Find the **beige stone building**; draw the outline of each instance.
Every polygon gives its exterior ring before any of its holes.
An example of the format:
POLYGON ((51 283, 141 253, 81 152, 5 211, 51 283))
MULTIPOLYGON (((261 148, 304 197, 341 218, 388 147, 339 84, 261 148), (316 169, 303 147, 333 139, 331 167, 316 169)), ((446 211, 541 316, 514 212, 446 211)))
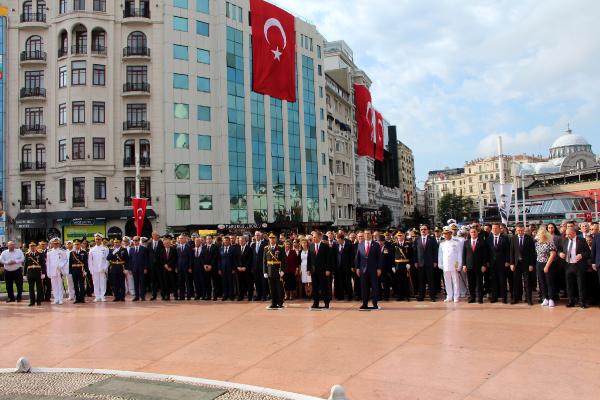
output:
POLYGON ((397 147, 400 184, 400 190, 402 194, 402 204, 401 219, 403 220, 411 218, 415 210, 417 201, 416 195, 415 169, 413 152, 408 146, 400 141, 398 141, 397 147))

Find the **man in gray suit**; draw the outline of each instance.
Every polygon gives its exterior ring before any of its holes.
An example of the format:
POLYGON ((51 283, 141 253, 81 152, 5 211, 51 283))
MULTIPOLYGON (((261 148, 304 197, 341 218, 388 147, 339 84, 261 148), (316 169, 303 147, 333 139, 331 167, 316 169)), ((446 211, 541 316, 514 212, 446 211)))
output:
POLYGON ((362 305, 359 310, 368 310, 369 290, 369 284, 372 290, 372 309, 379 309, 378 305, 379 295, 379 281, 378 279, 382 272, 382 263, 381 250, 378 242, 374 241, 370 231, 359 232, 357 236, 359 241, 355 260, 356 271, 361 280, 362 305))

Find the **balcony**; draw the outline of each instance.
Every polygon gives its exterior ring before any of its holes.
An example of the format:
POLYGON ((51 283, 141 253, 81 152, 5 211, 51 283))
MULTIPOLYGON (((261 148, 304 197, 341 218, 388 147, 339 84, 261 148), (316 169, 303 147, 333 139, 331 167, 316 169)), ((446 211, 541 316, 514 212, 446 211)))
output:
POLYGON ((29 28, 32 27, 47 27, 46 20, 46 13, 22 13, 20 16, 20 22, 27 25, 25 26, 29 28))
POLYGON ((47 57, 47 53, 39 50, 35 50, 33 51, 22 51, 20 55, 20 60, 21 64, 45 64, 47 57))
MULTIPOLYGON (((135 167, 135 158, 133 157, 125 157, 123 161, 123 166, 126 167, 135 167)), ((140 166, 141 168, 145 168, 150 167, 150 158, 148 157, 141 157, 140 160, 140 166)))
POLYGON ((92 55, 101 56, 106 56, 107 54, 107 47, 105 46, 101 47, 92 47, 91 52, 92 55))
POLYGON ((75 197, 72 200, 72 207, 85 207, 85 198, 75 197))
POLYGON ((132 59, 149 59, 151 54, 150 49, 147 47, 143 46, 137 47, 128 46, 124 48, 123 49, 123 58, 132 59))
MULTIPOLYGON (((146 198, 147 200, 147 205, 150 206, 151 206, 152 202, 152 198, 150 194, 148 193, 143 193, 142 191, 141 196, 142 198, 146 198)), ((126 206, 130 206, 132 205, 132 201, 131 198, 135 196, 127 197, 129 196, 124 196, 124 205, 126 206)))
POLYGON ((83 55, 87 54, 87 47, 88 46, 75 44, 71 46, 71 54, 74 55, 83 55))
POLYGON ((123 96, 148 96, 150 93, 150 84, 146 82, 128 82, 123 84, 123 96))
POLYGON ((123 124, 123 131, 125 131, 129 133, 142 132, 149 132, 150 130, 150 122, 148 121, 124 121, 123 124))
POLYGON ((21 136, 41 136, 46 135, 46 126, 44 125, 31 125, 25 124, 20 126, 20 130, 19 131, 21 136))
POLYGON ((38 209, 45 209, 46 207, 46 201, 43 199, 36 199, 35 203, 35 207, 38 209))
POLYGON ((59 48, 58 51, 58 58, 64 57, 68 55, 68 48, 59 48))
POLYGON ((27 161, 27 162, 24 161, 20 163, 20 171, 23 172, 38 172, 45 171, 46 169, 46 162, 31 162, 27 161))
POLYGON ((23 100, 45 100, 46 96, 46 90, 45 88, 37 87, 24 87, 20 89, 20 99, 23 100))
POLYGON ((137 22, 142 23, 151 23, 150 16, 150 11, 149 7, 142 7, 140 8, 128 8, 124 9, 123 14, 123 23, 133 23, 137 22))
POLYGON ((28 200, 19 200, 21 210, 28 210, 36 208, 31 200, 32 199, 26 199, 28 200))

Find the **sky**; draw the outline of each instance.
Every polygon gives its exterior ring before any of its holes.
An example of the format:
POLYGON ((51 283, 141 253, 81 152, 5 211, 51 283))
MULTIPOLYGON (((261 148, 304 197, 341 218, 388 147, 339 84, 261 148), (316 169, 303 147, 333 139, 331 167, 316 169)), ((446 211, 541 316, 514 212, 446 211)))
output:
POLYGON ((415 157, 417 185, 421 186, 429 170, 463 166, 464 162, 475 158, 496 155, 496 137, 503 136, 504 154, 539 154, 547 156, 551 143, 570 126, 573 132, 584 136, 592 145, 593 152, 600 152, 600 133, 598 129, 600 108, 600 0, 445 1, 439 0, 270 0, 315 25, 327 41, 343 39, 353 50, 355 63, 368 74, 373 82, 371 89, 374 104, 391 124, 397 126, 398 138, 412 148, 415 157))

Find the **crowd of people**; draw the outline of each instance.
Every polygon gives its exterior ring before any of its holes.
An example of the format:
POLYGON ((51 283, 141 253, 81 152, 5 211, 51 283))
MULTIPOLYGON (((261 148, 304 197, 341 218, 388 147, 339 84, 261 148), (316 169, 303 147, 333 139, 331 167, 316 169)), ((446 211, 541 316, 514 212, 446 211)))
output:
POLYGON ((361 301, 360 310, 378 309, 381 301, 424 301, 427 296, 434 303, 440 295, 447 302, 483 303, 485 298, 490 302, 540 304, 545 307, 554 307, 564 298, 567 307, 600 304, 600 237, 597 224, 566 221, 559 226, 552 224, 526 227, 518 223, 512 230, 499 223, 481 225, 476 222, 461 227, 453 220, 449 220, 447 226, 434 228, 432 233, 427 225, 408 231, 383 232, 366 230, 279 234, 258 232, 251 234, 161 236, 154 231, 150 238, 138 237, 109 240, 100 234, 95 235, 92 244, 85 239, 61 243, 59 238, 29 244, 23 251, 10 241, 0 255, 9 302, 21 302, 24 276, 29 284, 29 306, 50 302, 59 306, 65 301, 84 304, 87 298, 93 298, 93 302, 105 302, 109 295, 114 302, 123 302, 129 294, 132 301, 171 301, 270 301, 269 310, 281 309, 286 301, 310 299, 314 310, 330 307, 331 301, 361 301))

